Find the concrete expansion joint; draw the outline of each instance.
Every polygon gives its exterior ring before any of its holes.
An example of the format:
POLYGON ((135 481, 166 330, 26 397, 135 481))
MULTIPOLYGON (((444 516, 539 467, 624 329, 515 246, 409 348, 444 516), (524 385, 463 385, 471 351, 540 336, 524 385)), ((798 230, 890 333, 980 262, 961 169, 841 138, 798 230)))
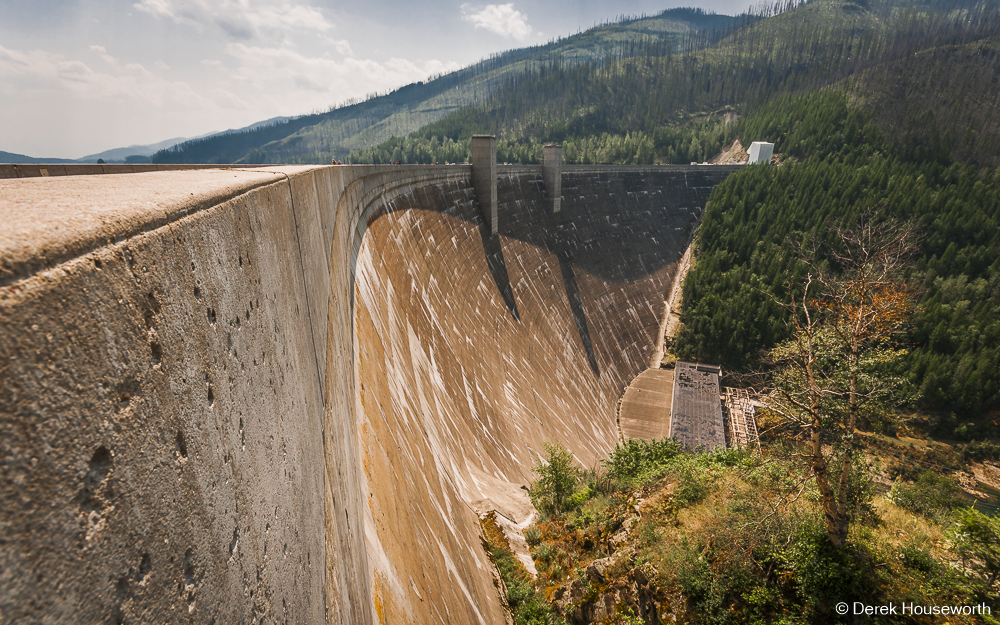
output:
MULTIPOLYGON (((295 237, 298 254, 298 262, 304 286, 309 283, 304 262, 304 256, 300 233, 299 217, 296 210, 291 180, 287 173, 279 172, 283 178, 286 186, 295 230, 295 237)), ((320 365, 320 358, 319 351, 317 346, 312 315, 312 307, 310 301, 310 290, 307 286, 304 290, 305 300, 305 308, 308 320, 310 338, 313 349, 314 363, 318 384, 321 389, 325 387, 323 376, 320 365)), ((327 396, 323 393, 322 398, 325 406, 327 396)))

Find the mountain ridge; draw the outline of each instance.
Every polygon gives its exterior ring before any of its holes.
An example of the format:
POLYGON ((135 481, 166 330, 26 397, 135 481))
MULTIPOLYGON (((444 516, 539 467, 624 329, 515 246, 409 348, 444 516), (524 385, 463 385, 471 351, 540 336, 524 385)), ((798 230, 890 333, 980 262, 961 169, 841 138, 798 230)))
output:
POLYGON ((188 142, 153 155, 153 162, 172 163, 176 162, 319 163, 345 158, 352 150, 375 145, 394 136, 404 136, 467 105, 487 100, 505 79, 548 63, 600 63, 629 54, 638 41, 649 47, 655 45, 664 54, 689 44, 693 33, 724 28, 736 18, 695 9, 669 9, 653 16, 628 17, 541 45, 504 51, 454 72, 404 86, 391 92, 322 113, 302 116, 290 121, 240 133, 226 138, 212 137, 188 142))

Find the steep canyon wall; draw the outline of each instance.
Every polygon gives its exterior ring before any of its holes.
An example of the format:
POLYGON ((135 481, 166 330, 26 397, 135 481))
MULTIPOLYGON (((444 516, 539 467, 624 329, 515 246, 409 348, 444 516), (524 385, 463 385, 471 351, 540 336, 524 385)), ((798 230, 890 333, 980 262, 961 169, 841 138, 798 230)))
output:
POLYGON ((543 441, 562 441, 588 466, 615 444, 614 406, 622 389, 647 363, 674 270, 711 188, 734 168, 565 168, 561 213, 551 214, 539 168, 499 167, 499 235, 489 236, 475 199, 469 166, 277 168, 172 172, 0 181, 0 213, 11 226, 0 233, 0 463, 0 622, 504 622, 489 563, 479 541, 477 513, 494 508, 519 523, 530 513, 523 489, 543 441))

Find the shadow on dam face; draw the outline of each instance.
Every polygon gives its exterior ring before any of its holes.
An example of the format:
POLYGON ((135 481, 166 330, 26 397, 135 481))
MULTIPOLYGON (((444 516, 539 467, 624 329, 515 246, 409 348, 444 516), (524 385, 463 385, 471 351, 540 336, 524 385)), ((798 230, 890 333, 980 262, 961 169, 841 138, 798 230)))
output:
MULTIPOLYGON (((536 174, 514 174, 501 177, 498 185, 499 207, 499 234, 490 236, 489 228, 478 211, 464 211, 455 215, 478 226, 484 255, 495 285, 513 321, 519 321, 518 303, 511 285, 504 250, 505 241, 515 240, 544 249, 558 259, 565 297, 572 311, 578 336, 593 375, 601 374, 576 276, 578 270, 606 281, 626 283, 638 280, 676 262, 690 238, 692 230, 718 176, 711 171, 675 171, 563 174, 564 210, 554 214, 545 207, 546 198, 541 176, 536 174)), ((403 210, 397 206, 386 206, 389 211, 403 210)))
POLYGON ((498 291, 503 298, 505 304, 514 321, 520 320, 516 302, 510 282, 500 237, 491 234, 489 225, 484 220, 479 219, 479 232, 481 237, 485 258, 498 291))
POLYGON ((573 267, 572 256, 567 252, 558 253, 561 273, 566 291, 566 296, 572 311, 577 330, 586 353, 589 365, 594 374, 599 376, 600 372, 589 331, 580 293, 573 267))

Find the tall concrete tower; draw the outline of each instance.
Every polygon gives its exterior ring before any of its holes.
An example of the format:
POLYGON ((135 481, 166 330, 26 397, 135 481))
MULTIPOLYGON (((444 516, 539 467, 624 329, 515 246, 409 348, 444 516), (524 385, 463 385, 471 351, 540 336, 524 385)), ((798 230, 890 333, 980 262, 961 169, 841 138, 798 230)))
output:
POLYGON ((543 178, 545 190, 550 202, 551 209, 553 213, 559 212, 561 208, 561 183, 562 149, 561 145, 557 144, 546 144, 543 148, 543 178))
POLYGON ((492 135, 474 135, 471 142, 473 187, 483 215, 492 235, 498 233, 496 144, 496 137, 492 135))

